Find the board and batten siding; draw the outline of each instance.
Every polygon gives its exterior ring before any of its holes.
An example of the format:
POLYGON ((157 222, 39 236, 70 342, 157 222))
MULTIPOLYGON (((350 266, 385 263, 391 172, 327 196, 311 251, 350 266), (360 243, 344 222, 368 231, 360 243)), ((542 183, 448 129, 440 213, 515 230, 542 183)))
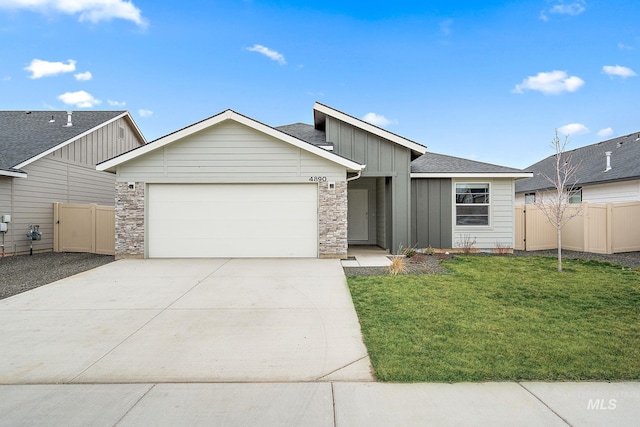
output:
POLYGON ((385 188, 385 178, 383 177, 376 178, 376 245, 382 248, 387 248, 386 233, 386 218, 385 199, 386 195, 385 188))
POLYGON ((52 153, 52 157, 73 163, 95 166, 95 165, 139 146, 140 142, 134 129, 125 118, 121 118, 113 122, 99 128, 93 132, 68 144, 52 153))
POLYGON ((457 178, 452 180, 452 195, 455 194, 455 183, 490 183, 490 226, 455 226, 455 219, 456 208, 455 203, 455 197, 452 197, 452 215, 453 233, 452 237, 453 247, 459 247, 465 235, 477 241, 472 248, 481 249, 494 249, 497 243, 513 248, 515 236, 514 237, 515 224, 514 201, 515 188, 514 179, 465 179, 457 178))
POLYGON ((329 116, 326 119, 326 133, 327 141, 333 143, 335 153, 366 165, 361 177, 391 177, 390 201, 388 197, 385 202, 391 205, 390 213, 391 217, 391 230, 385 230, 391 233, 391 250, 394 254, 400 247, 408 247, 411 239, 410 230, 410 173, 411 151, 407 148, 365 131, 329 116))
POLYGON ((452 248, 452 188, 451 179, 438 179, 416 178, 411 181, 412 189, 412 246, 420 248, 452 248))
POLYGON ((346 168, 234 121, 226 121, 165 146, 118 166, 116 179, 120 182, 175 183, 310 183, 310 178, 321 177, 327 181, 344 181, 346 177, 346 168))

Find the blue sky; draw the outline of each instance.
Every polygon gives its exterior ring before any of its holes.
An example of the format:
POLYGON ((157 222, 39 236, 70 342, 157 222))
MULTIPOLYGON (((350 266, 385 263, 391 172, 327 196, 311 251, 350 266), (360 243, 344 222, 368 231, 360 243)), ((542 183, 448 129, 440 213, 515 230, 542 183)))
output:
POLYGON ((273 126, 299 122, 312 123, 312 108, 315 100, 428 146, 429 151, 522 168, 553 153, 549 144, 556 128, 570 136, 570 149, 640 130, 640 2, 628 0, 577 0, 380 2, 217 0, 179 1, 121 0, 0 0, 0 110, 128 109, 149 141, 229 108, 273 126))

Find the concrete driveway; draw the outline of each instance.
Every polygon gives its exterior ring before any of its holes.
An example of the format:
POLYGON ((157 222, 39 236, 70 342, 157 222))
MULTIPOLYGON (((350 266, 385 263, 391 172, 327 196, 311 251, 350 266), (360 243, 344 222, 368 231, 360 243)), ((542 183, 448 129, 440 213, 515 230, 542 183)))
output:
POLYGON ((372 381, 370 363, 339 260, 301 259, 170 259, 166 260, 121 260, 4 300, 0 301, 0 384, 96 383, 364 381, 372 381))

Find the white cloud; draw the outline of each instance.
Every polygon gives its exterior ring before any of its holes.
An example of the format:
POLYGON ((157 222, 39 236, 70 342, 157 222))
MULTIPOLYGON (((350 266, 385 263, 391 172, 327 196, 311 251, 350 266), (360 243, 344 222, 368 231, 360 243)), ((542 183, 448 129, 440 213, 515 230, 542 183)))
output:
POLYGON ((76 61, 69 59, 66 64, 62 62, 53 62, 37 59, 33 59, 28 67, 23 68, 33 74, 28 78, 36 79, 48 76, 53 76, 62 73, 66 73, 75 71, 76 67, 75 68, 76 61))
POLYGON ((282 65, 286 65, 286 61, 283 55, 276 51, 270 49, 264 46, 257 44, 256 43, 253 47, 245 49, 252 52, 256 52, 266 56, 282 65))
POLYGON ((617 44, 619 50, 632 50, 635 49, 631 46, 625 44, 621 42, 619 42, 618 45, 617 44))
POLYGON ((566 3, 563 1, 553 6, 549 11, 550 13, 557 14, 563 14, 573 16, 577 16, 585 11, 585 1, 581 0, 578 0, 571 3, 566 3))
POLYGON ((362 120, 377 126, 381 127, 385 127, 397 123, 397 120, 393 120, 387 119, 385 116, 370 112, 363 116, 362 120))
POLYGON ((558 131, 564 135, 576 135, 585 134, 589 132, 589 130, 585 125, 578 123, 571 123, 558 128, 558 131))
POLYGON ((78 73, 73 76, 79 81, 87 81, 92 79, 92 73, 88 71, 86 72, 78 73))
POLYGON ((451 19, 446 19, 440 23, 440 30, 443 35, 448 36, 451 34, 452 30, 452 26, 454 21, 451 19))
POLYGON ((153 111, 145 109, 140 109, 138 112, 140 116, 144 118, 149 117, 153 115, 153 111))
POLYGON ((598 131, 597 134, 600 137, 606 137, 612 135, 614 132, 612 128, 611 127, 607 127, 598 131))
POLYGON ((67 92, 58 96, 61 101, 68 105, 73 105, 80 108, 87 108, 92 107, 101 103, 101 101, 95 98, 90 94, 85 91, 81 90, 76 92, 67 92))
POLYGON ((619 76, 623 78, 635 76, 637 75, 632 69, 622 66, 617 65, 613 66, 603 66, 603 72, 611 76, 619 76))
POLYGON ((116 101, 108 99, 107 102, 110 106, 119 107, 124 107, 126 104, 126 102, 122 101, 116 101))
POLYGON ((515 93, 523 93, 524 90, 534 90, 539 91, 545 94, 558 94, 564 92, 574 92, 584 85, 584 81, 580 78, 576 76, 570 76, 564 71, 555 70, 550 72, 541 72, 534 76, 530 76, 523 80, 521 84, 516 85, 512 92, 515 93))
POLYGON ((108 21, 112 19, 122 19, 131 21, 142 27, 146 26, 147 22, 141 17, 141 11, 131 1, 123 0, 2 0, 0 3, 0 8, 11 9, 27 9, 42 13, 46 13, 52 11, 73 15, 79 15, 79 22, 90 21, 88 22, 97 23, 101 21, 108 21))

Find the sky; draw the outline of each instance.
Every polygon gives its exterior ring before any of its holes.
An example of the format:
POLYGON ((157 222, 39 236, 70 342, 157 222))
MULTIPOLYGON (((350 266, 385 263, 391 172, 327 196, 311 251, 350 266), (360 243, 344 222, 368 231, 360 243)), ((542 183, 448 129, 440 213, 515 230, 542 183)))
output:
POLYGON ((0 0, 0 110, 128 110, 149 142, 229 108, 273 127, 298 122, 313 124, 313 103, 319 102, 427 146, 428 151, 523 169, 554 153, 550 144, 557 130, 562 140, 568 135, 570 149, 640 131, 640 2, 635 0, 413 1, 303 1, 215 0, 176 1, 164 0, 0 0))

